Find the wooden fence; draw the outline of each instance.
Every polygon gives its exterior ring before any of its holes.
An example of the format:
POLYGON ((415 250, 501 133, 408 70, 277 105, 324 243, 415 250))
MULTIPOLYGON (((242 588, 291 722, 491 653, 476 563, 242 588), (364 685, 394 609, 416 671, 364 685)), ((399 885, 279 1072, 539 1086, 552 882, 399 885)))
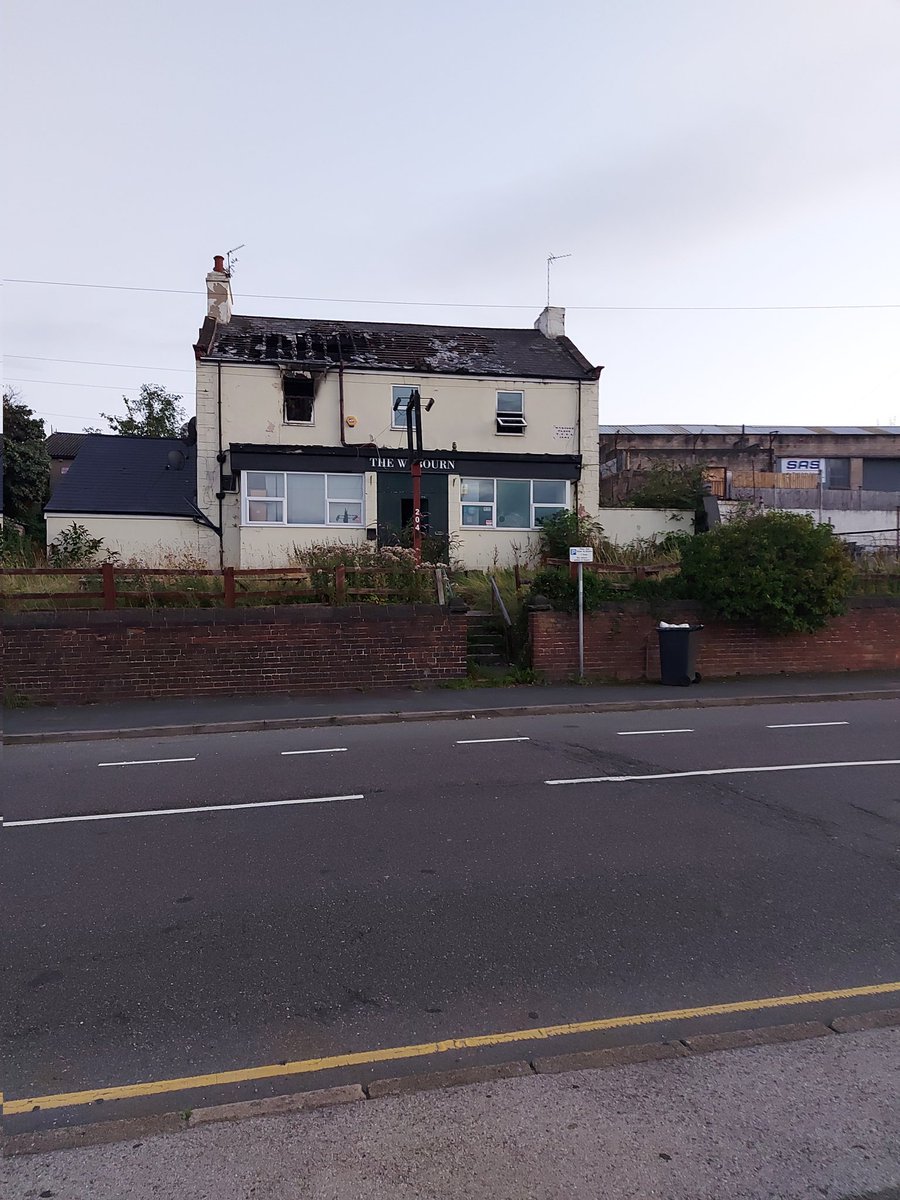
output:
POLYGON ((817 492, 822 481, 821 475, 817 473, 787 473, 749 470, 745 469, 731 471, 730 483, 732 488, 747 488, 762 489, 767 488, 790 489, 800 489, 817 492))
POLYGON ((262 603, 321 603, 325 604, 413 602, 444 603, 446 592, 441 572, 432 568, 409 570, 392 567, 280 568, 238 569, 229 566, 220 571, 208 569, 154 569, 118 567, 108 563, 94 568, 25 568, 0 570, 0 610, 15 611, 23 602, 29 610, 65 608, 115 610, 119 608, 187 606, 233 608, 262 603), (55 584, 71 579, 76 590, 19 590, 17 582, 43 577, 55 584), (180 581, 181 587, 157 586, 159 582, 180 581), (278 586, 251 586, 273 582, 278 586))

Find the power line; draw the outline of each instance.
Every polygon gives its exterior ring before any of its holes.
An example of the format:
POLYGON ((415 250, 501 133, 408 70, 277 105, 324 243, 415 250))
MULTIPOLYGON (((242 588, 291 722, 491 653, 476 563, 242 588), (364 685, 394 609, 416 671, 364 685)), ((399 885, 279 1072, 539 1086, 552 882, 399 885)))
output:
POLYGON ((6 382, 22 384, 32 384, 75 387, 93 390, 139 391, 140 387, 132 385, 107 385, 88 383, 79 383, 68 381, 54 381, 39 379, 10 377, 6 377, 6 382))
POLYGON ((71 360, 63 358, 54 358, 6 354, 5 357, 22 361, 49 362, 79 365, 86 365, 150 371, 164 371, 194 374, 194 369, 156 366, 148 366, 136 364, 108 363, 89 360, 71 360))
MULTIPOLYGON (((568 311, 597 312, 731 312, 892 310, 900 309, 900 303, 881 304, 755 305, 570 305, 568 311)), ((401 307, 420 307, 466 309, 520 310, 535 311, 538 306, 533 304, 512 304, 376 299, 241 293, 241 298, 336 304, 359 304, 401 307)), ((112 290, 153 294, 203 296, 205 292, 192 289, 157 288, 77 282, 7 278, 4 283, 24 285, 83 288, 99 290, 112 290)))

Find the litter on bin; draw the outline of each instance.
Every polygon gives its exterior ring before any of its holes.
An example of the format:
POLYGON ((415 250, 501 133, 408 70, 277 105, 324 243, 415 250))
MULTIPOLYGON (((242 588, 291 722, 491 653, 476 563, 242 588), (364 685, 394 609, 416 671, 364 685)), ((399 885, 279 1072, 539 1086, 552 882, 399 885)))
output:
POLYGON ((669 623, 661 621, 660 620, 658 628, 663 629, 691 629, 690 623, 669 623))

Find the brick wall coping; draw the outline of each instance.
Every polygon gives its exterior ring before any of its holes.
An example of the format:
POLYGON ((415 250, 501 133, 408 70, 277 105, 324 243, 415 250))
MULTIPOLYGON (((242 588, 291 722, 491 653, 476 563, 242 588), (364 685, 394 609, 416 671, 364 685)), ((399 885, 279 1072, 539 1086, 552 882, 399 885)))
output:
POLYGON ((178 608, 98 610, 6 613, 0 615, 0 628, 10 630, 91 628, 156 627, 195 625, 270 625, 337 624, 360 619, 370 622, 392 622, 408 620, 417 617, 449 617, 448 610, 437 605, 421 604, 357 604, 342 606, 305 604, 238 608, 178 608))

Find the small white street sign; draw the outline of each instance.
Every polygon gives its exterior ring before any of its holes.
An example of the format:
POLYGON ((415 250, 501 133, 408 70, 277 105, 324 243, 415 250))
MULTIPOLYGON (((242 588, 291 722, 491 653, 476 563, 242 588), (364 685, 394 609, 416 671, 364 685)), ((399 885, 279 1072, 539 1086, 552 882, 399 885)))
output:
POLYGON ((589 563, 593 562, 593 547, 569 547, 569 559, 570 563, 589 563))

